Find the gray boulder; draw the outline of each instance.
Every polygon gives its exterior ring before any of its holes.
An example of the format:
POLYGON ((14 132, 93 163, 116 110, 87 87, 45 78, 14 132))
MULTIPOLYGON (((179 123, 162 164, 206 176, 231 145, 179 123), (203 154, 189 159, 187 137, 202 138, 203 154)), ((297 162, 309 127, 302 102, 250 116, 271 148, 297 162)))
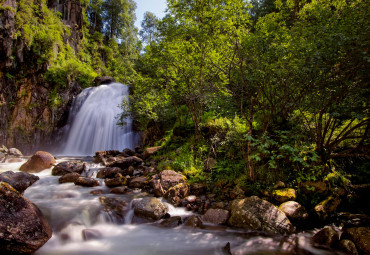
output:
POLYGON ((146 197, 134 202, 134 212, 136 216, 152 220, 158 220, 162 218, 168 211, 168 206, 160 201, 159 199, 152 197, 146 197))
POLYGON ((0 181, 8 183, 10 185, 19 192, 22 193, 30 186, 34 183, 39 180, 39 177, 25 172, 17 172, 15 173, 11 171, 7 171, 0 174, 0 181))
POLYGON ((52 231, 50 226, 40 210, 31 202, 25 198, 17 191, 7 183, 0 182, 0 250, 2 254, 32 254, 47 242, 52 237, 52 231))
POLYGON ((52 170, 52 175, 57 176, 62 176, 69 173, 76 173, 80 174, 85 170, 85 166, 83 162, 73 161, 69 161, 65 162, 62 162, 56 165, 52 170))
POLYGON ((233 227, 237 227, 263 231, 279 234, 285 234, 292 233, 295 229, 294 227, 284 213, 276 208, 274 205, 269 202, 259 198, 257 196, 253 196, 242 199, 237 199, 232 201, 229 207, 231 216, 228 221, 228 224, 233 227))
POLYGON ((219 224, 217 225, 225 224, 229 218, 230 214, 229 211, 221 209, 210 209, 206 211, 207 212, 203 215, 202 219, 204 222, 208 222, 214 224, 219 224))

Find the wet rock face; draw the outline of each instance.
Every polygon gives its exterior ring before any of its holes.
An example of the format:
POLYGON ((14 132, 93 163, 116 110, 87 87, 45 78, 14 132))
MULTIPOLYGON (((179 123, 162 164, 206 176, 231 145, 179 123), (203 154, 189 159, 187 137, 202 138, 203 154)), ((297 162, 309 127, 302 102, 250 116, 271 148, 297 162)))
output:
POLYGON ((76 173, 81 174, 84 170, 85 168, 84 163, 75 161, 68 161, 66 162, 62 162, 56 165, 52 170, 52 175, 57 176, 61 176, 65 175, 69 173, 76 173))
POLYGON ((22 193, 30 186, 35 182, 39 180, 39 177, 28 173, 22 172, 17 172, 15 173, 11 171, 7 171, 0 174, 0 181, 8 183, 10 185, 19 192, 22 193))
POLYGON ((283 212, 279 210, 272 204, 255 196, 254 196, 242 199, 233 200, 230 205, 230 213, 231 215, 228 221, 228 224, 233 227, 238 227, 251 229, 256 230, 260 230, 273 233, 285 234, 290 233, 294 231, 294 227, 283 212))
POLYGON ((20 170, 26 172, 34 172, 36 173, 49 168, 54 164, 56 163, 55 158, 50 153, 43 151, 37 151, 29 160, 20 167, 20 170))
POLYGON ((3 182, 0 182, 0 250, 2 254, 31 254, 33 253, 42 246, 51 238, 52 234, 51 228, 40 210, 32 203, 9 185, 3 182))
POLYGON ((129 204, 125 201, 121 199, 117 198, 113 198, 105 197, 106 196, 98 198, 100 202, 103 206, 105 212, 107 212, 111 222, 120 223, 124 223, 124 220, 125 216, 129 210, 129 204))
POLYGON ((158 220, 162 218, 168 211, 168 206, 160 201, 159 199, 150 197, 146 197, 138 201, 135 201, 134 206, 134 212, 136 216, 152 220, 158 220))

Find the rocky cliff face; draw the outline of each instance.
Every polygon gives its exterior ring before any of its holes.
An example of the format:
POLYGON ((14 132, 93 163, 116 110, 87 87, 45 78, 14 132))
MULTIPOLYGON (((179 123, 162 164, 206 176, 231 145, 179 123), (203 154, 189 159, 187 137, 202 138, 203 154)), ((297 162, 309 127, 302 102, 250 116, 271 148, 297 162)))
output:
MULTIPOLYGON (((0 145, 3 144, 9 147, 17 147, 28 153, 32 153, 35 148, 49 141, 53 130, 62 122, 73 98, 81 89, 76 82, 72 82, 63 89, 58 91, 61 102, 57 108, 50 103, 51 98, 50 95, 52 88, 43 78, 44 73, 50 67, 50 62, 39 63, 37 54, 32 50, 26 47, 24 39, 18 34, 23 32, 23 28, 17 28, 16 19, 18 5, 18 1, 14 0, 8 0, 4 1, 0 1, 0 145)), ((79 42, 82 38, 83 11, 81 5, 75 1, 63 0, 65 1, 48 1, 48 7, 55 9, 62 13, 63 23, 67 26, 71 27, 71 34, 63 37, 77 53, 79 49, 79 42)))

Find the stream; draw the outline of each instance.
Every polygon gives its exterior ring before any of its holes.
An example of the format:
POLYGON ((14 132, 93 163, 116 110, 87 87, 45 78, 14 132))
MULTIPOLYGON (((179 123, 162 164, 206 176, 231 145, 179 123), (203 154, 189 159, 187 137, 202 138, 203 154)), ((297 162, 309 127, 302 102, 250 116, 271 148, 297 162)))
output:
MULTIPOLYGON (((339 254, 332 251, 314 248, 311 244, 310 239, 317 230, 295 234, 288 236, 274 236, 267 233, 207 225, 205 229, 196 229, 179 226, 175 228, 164 228, 155 223, 132 223, 133 212, 132 208, 126 215, 124 224, 116 224, 103 209, 99 201, 99 196, 118 197, 128 202, 150 195, 139 190, 123 195, 110 194, 102 179, 99 179, 101 186, 90 188, 77 186, 72 183, 58 184, 58 176, 51 176, 51 168, 36 174, 40 179, 26 190, 24 195, 39 207, 48 220, 53 230, 53 237, 41 248, 34 254, 63 254, 67 255, 78 254, 95 255, 133 254, 138 255, 143 254, 171 254, 182 255, 205 254, 229 254, 222 249, 229 241, 232 255, 251 254, 339 254), (85 229, 97 235, 97 239, 85 241, 82 234, 85 229), (92 190, 103 190, 103 195, 91 195, 92 190)), ((95 177, 98 170, 102 165, 92 163, 92 158, 65 157, 57 159, 57 163, 69 160, 82 160, 87 163, 89 170, 87 174, 95 177)), ((174 216, 181 216, 183 220, 193 214, 183 208, 175 208, 169 204, 169 215, 174 216)), ((8 170, 15 171, 27 160, 23 158, 22 162, 14 163, 0 163, 0 173, 8 170)))

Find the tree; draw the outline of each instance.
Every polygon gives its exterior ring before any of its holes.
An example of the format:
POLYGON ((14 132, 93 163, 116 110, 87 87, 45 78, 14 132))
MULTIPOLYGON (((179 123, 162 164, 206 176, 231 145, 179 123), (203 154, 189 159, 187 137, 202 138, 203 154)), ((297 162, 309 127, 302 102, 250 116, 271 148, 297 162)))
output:
POLYGON ((150 44, 152 41, 153 39, 155 42, 156 38, 157 28, 159 23, 159 19, 151 12, 147 12, 144 14, 144 18, 141 24, 142 29, 140 30, 139 35, 140 36, 143 43, 150 44))

